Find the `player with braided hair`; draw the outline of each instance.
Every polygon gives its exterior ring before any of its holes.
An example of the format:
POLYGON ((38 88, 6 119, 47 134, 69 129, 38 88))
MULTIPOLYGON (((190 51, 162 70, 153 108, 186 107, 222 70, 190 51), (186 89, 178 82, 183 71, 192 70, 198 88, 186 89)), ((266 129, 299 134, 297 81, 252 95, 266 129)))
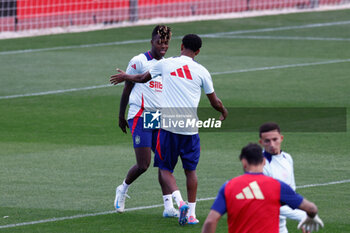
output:
MULTIPOLYGON (((160 25, 156 27, 155 30, 160 37, 160 40, 163 42, 170 41, 172 33, 171 30, 171 28, 167 26, 163 25, 160 25)), ((153 34, 152 35, 153 37, 153 34)))
MULTIPOLYGON (((138 83, 146 83, 162 75, 164 84, 162 102, 162 111, 166 109, 171 109, 174 115, 184 115, 184 109, 192 109, 191 114, 197 119, 197 110, 200 99, 202 87, 206 94, 212 107, 221 113, 219 119, 223 120, 227 117, 228 112, 214 91, 213 83, 210 74, 206 68, 193 60, 200 52, 202 41, 198 35, 192 34, 188 34, 183 37, 181 47, 181 56, 164 59, 158 62, 149 71, 142 74, 131 75, 117 68, 118 74, 110 76, 110 83, 115 84, 129 80, 138 83)), ((200 141, 198 132, 198 128, 175 126, 171 127, 161 124, 161 130, 159 131, 156 150, 154 160, 154 166, 158 167, 160 183, 169 188, 176 203, 179 208, 180 215, 178 220, 180 225, 191 224, 198 224, 199 222, 195 215, 197 188, 198 184, 196 170, 200 156, 200 141), (186 177, 188 204, 184 201, 177 185, 173 172, 180 157, 186 177)))
MULTIPOLYGON (((124 133, 127 133, 126 127, 130 128, 133 142, 136 159, 136 163, 129 170, 123 183, 116 188, 116 194, 114 206, 118 212, 124 212, 125 204, 125 197, 128 197, 127 192, 130 185, 142 174, 148 169, 151 161, 151 150, 155 151, 158 130, 143 130, 143 113, 145 109, 154 109, 160 107, 160 96, 162 92, 162 77, 159 77, 146 83, 140 83, 126 82, 123 91, 120 103, 119 116, 119 126, 124 133), (125 118, 125 110, 129 102, 129 108, 127 120, 125 118)), ((132 58, 129 63, 126 72, 129 74, 141 74, 147 71, 158 61, 164 57, 168 49, 172 34, 170 27, 163 25, 158 25, 152 30, 151 50, 140 54, 132 58)), ((171 191, 166 189, 165 185, 161 185, 163 194, 164 207, 163 217, 179 217, 178 210, 174 209, 171 191)))

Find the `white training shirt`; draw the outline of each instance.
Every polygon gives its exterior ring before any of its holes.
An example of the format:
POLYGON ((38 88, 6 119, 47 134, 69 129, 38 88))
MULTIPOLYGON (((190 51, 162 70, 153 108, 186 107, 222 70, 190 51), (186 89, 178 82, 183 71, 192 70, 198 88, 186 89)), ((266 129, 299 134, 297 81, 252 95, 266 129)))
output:
MULTIPOLYGON (((214 92, 212 79, 207 69, 189 57, 182 55, 183 56, 169 58, 161 60, 150 69, 150 73, 153 81, 157 77, 162 76, 163 81, 162 104, 161 102, 162 109, 174 109, 172 110, 180 109, 179 112, 183 113, 184 108, 189 108, 194 109, 195 116, 201 95, 201 88, 203 88, 206 94, 210 94, 214 92)), ((190 132, 179 131, 176 129, 165 129, 171 132, 186 135, 193 135, 198 133, 198 129, 190 132)), ((164 129, 163 124, 161 127, 164 129)))
MULTIPOLYGON (((287 153, 282 151, 279 155, 272 155, 266 152, 264 154, 266 161, 263 172, 266 175, 282 181, 289 185, 295 191, 296 187, 294 175, 293 160, 291 156, 287 153)), ((288 233, 286 225, 286 217, 294 220, 301 221, 307 214, 303 211, 298 209, 292 210, 289 206, 285 205, 280 208, 280 210, 279 233, 288 233)))
MULTIPOLYGON (((271 155, 271 159, 267 157, 265 166, 264 167, 264 174, 273 178, 278 179, 289 185, 294 191, 296 188, 294 176, 293 161, 291 156, 287 153, 282 151, 280 154, 276 155, 271 155)), ((265 156, 268 153, 264 152, 265 156)))
MULTIPOLYGON (((163 87, 162 82, 162 77, 158 76, 157 78, 151 80, 146 83, 135 83, 129 97, 129 103, 128 120, 134 118, 138 113, 141 114, 145 108, 155 109, 160 107, 160 101, 163 87)), ((138 55, 132 58, 129 63, 127 68, 126 73, 132 75, 138 74, 142 74, 150 70, 151 67, 159 61, 153 58, 149 51, 138 55)))

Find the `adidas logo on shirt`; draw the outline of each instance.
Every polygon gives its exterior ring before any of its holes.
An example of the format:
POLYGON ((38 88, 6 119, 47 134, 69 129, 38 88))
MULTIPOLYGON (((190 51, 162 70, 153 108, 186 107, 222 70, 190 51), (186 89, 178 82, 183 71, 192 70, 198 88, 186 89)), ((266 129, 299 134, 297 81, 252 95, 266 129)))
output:
POLYGON ((185 78, 189 80, 192 80, 191 72, 190 71, 188 65, 186 65, 181 68, 176 69, 176 71, 170 73, 171 76, 176 76, 181 78, 185 78))
POLYGON ((245 187, 241 192, 236 195, 236 199, 240 199, 238 200, 245 199, 256 199, 263 200, 264 198, 264 196, 257 182, 256 181, 249 183, 249 186, 245 187))

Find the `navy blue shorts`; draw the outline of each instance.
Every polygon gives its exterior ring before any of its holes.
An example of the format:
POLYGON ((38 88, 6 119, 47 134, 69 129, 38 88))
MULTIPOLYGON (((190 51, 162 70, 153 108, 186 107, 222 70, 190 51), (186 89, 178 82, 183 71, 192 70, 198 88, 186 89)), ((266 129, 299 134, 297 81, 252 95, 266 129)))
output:
POLYGON ((129 127, 132 135, 133 142, 134 148, 143 147, 150 147, 154 152, 156 146, 158 133, 159 129, 144 129, 143 126, 143 118, 141 117, 135 117, 135 118, 128 120, 129 127))
POLYGON ((197 165, 199 161, 200 153, 200 139, 198 134, 192 135, 185 135, 177 134, 161 129, 158 133, 156 150, 154 160, 154 166, 172 172, 177 164, 178 158, 180 155, 184 169, 189 170, 196 170, 197 165))

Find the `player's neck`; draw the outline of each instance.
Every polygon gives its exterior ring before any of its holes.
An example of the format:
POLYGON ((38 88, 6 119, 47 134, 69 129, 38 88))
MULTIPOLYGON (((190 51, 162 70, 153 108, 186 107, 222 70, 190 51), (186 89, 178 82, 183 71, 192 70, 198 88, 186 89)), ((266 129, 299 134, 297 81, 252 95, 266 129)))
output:
POLYGON ((261 165, 249 165, 245 167, 244 170, 245 172, 252 173, 262 173, 263 171, 263 166, 261 165))
POLYGON ((158 56, 157 53, 153 52, 155 51, 150 50, 150 53, 152 57, 153 58, 157 60, 160 60, 162 58, 159 54, 158 56))
POLYGON ((190 57, 190 58, 194 59, 195 55, 196 56, 195 52, 194 52, 191 50, 187 49, 183 49, 181 52, 181 55, 190 57))

